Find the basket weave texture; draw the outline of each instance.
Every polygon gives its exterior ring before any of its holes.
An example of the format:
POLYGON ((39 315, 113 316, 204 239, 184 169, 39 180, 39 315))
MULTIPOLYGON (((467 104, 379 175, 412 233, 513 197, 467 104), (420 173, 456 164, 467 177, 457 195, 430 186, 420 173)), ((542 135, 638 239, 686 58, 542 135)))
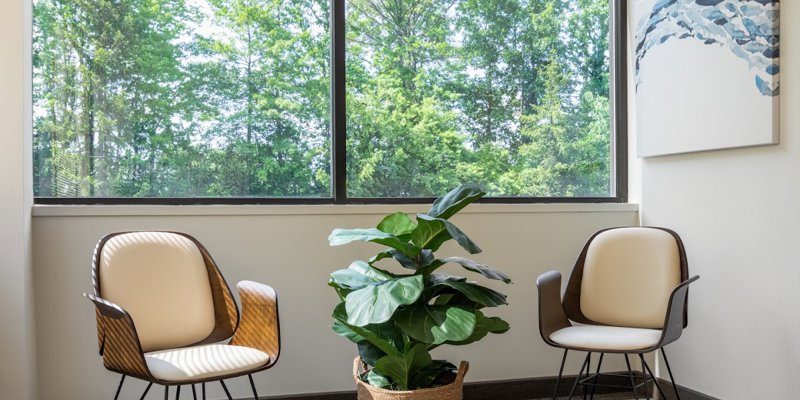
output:
POLYGON ((465 376, 469 368, 468 362, 462 361, 458 369, 457 375, 454 381, 450 384, 433 388, 407 391, 395 391, 374 387, 358 378, 362 371, 363 364, 359 356, 354 359, 353 376, 357 386, 358 400, 462 400, 463 384, 465 376))

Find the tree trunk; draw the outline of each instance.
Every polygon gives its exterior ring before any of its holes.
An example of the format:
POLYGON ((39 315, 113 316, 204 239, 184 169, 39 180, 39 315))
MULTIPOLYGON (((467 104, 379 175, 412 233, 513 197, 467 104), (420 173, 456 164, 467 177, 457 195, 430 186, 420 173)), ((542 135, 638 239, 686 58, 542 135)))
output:
POLYGON ((95 129, 94 90, 94 72, 91 60, 87 69, 89 72, 84 85, 83 102, 85 107, 84 112, 85 125, 84 129, 84 151, 85 163, 83 163, 83 175, 87 181, 88 197, 93 197, 95 193, 94 183, 95 167, 94 163, 95 153, 94 149, 95 129))

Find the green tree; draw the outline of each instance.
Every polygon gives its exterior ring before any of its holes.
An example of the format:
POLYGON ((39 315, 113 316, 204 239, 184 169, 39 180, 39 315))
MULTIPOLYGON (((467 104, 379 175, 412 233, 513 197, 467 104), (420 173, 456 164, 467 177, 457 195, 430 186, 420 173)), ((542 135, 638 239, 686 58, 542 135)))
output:
POLYGON ((200 120, 209 122, 203 133, 205 158, 218 177, 210 186, 211 194, 221 196, 319 196, 329 194, 329 141, 330 133, 328 111, 329 69, 327 20, 328 6, 324 1, 237 0, 233 1, 211 0, 213 14, 210 18, 218 30, 197 38, 198 61, 192 63, 191 70, 198 97, 206 100, 198 115, 200 120))
POLYGON ((48 185, 39 186, 37 194, 59 196, 157 195, 151 190, 141 190, 142 186, 153 188, 160 153, 158 135, 170 135, 174 105, 169 99, 169 85, 180 79, 177 63, 177 51, 173 43, 181 30, 178 18, 182 10, 182 3, 143 0, 118 2, 105 0, 41 0, 34 3, 34 17, 37 22, 34 34, 34 82, 41 83, 34 92, 34 104, 39 109, 35 121, 35 147, 45 150, 37 156, 37 165, 42 165, 38 181, 50 181, 48 185), (126 182, 136 188, 127 190, 126 182))
POLYGON ((355 197, 407 197, 432 196, 445 188, 458 185, 457 176, 452 173, 468 152, 465 146, 466 136, 458 130, 457 114, 451 107, 457 96, 448 86, 453 77, 451 63, 453 49, 449 42, 452 32, 448 15, 456 4, 455 0, 430 0, 387 2, 372 0, 354 0, 348 2, 348 195, 355 197))

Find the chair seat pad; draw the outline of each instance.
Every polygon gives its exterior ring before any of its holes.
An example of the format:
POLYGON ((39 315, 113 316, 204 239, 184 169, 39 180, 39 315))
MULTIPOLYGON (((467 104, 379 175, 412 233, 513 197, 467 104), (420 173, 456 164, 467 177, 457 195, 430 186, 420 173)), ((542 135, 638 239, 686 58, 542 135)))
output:
POLYGON ((658 343, 662 335, 662 330, 592 325, 579 325, 561 329, 551 334, 550 339, 554 342, 569 348, 577 348, 601 351, 601 350, 614 351, 640 350, 650 348, 658 343))
POLYGON ((164 350, 145 353, 145 361, 153 377, 165 381, 175 382, 190 381, 210 378, 249 371, 265 365, 269 360, 269 356, 264 352, 248 347, 220 344, 211 344, 184 348, 164 350))

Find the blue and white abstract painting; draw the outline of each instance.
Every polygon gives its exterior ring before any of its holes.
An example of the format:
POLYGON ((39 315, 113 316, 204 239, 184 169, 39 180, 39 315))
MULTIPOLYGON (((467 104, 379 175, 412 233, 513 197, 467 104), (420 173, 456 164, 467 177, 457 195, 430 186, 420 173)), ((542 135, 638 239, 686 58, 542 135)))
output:
POLYGON ((779 0, 631 0, 631 19, 636 25, 633 43, 639 156, 648 156, 778 143, 778 107, 780 67, 779 58, 779 0))

